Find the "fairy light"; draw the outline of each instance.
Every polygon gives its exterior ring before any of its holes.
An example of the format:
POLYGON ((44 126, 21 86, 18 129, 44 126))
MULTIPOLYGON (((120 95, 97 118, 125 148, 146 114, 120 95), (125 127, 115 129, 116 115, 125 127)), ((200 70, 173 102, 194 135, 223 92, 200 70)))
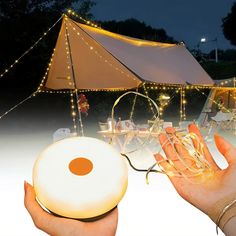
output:
MULTIPOLYGON (((77 128, 76 124, 75 126, 76 118, 77 114, 75 110, 75 107, 77 108, 78 114, 78 118, 80 126, 81 135, 84 136, 84 131, 83 126, 82 117, 80 109, 78 102, 79 100, 78 95, 78 91, 76 87, 76 82, 74 77, 73 64, 71 56, 72 54, 70 47, 69 39, 68 24, 68 18, 65 18, 65 25, 66 31, 65 35, 66 41, 65 39, 66 45, 66 50, 68 55, 67 60, 68 64, 67 68, 68 70, 68 74, 67 78, 71 79, 69 81, 69 85, 73 85, 76 102, 76 107, 73 103, 73 105, 71 104, 72 113, 72 117, 74 124, 74 128, 77 128), (72 73, 72 76, 69 75, 72 73)), ((76 30, 74 29, 73 29, 74 31, 76 30)))
MULTIPOLYGON (((213 103, 218 106, 221 106, 223 111, 224 110, 226 111, 224 112, 229 112, 231 111, 224 106, 218 102, 216 100, 209 97, 209 100, 213 103)), ((194 88, 203 95, 208 98, 208 95, 207 95, 197 87, 194 88)))
POLYGON ((182 91, 183 100, 182 98, 183 106, 183 120, 186 120, 186 105, 187 103, 186 98, 186 94, 184 88, 182 91))
MULTIPOLYGON (((75 106, 76 102, 74 100, 74 92, 71 88, 70 93, 70 106, 72 121, 73 122, 74 136, 77 136, 78 134, 78 129, 76 119, 76 113, 75 106)), ((68 65, 70 65, 69 56, 67 56, 67 62, 66 60, 67 65, 66 68, 67 74, 66 76, 69 87, 70 86, 72 85, 72 82, 70 74, 71 74, 71 67, 68 65)), ((66 32, 64 36, 65 38, 65 46, 66 54, 69 55, 70 55, 67 38, 70 35, 68 35, 66 23, 65 24, 66 32)))
POLYGON ((53 53, 52 53, 50 61, 47 68, 46 67, 46 71, 37 89, 37 92, 43 92, 43 87, 44 89, 45 82, 47 78, 47 76, 49 72, 50 68, 52 64, 56 49, 54 48, 53 52, 54 51, 53 53))
POLYGON ((180 90, 180 121, 186 120, 186 105, 187 101, 186 100, 185 91, 184 87, 181 87, 180 90))
POLYGON ((20 60, 36 47, 43 38, 49 33, 62 18, 64 15, 63 13, 62 15, 49 29, 45 32, 43 34, 32 46, 27 49, 29 50, 27 50, 18 58, 0 74, 0 78, 1 78, 12 69, 15 65, 19 63, 20 60))
POLYGON ((74 131, 74 135, 77 136, 77 130, 76 119, 76 115, 75 106, 74 97, 73 90, 70 90, 70 99, 71 109, 71 113, 73 124, 74 131))
MULTIPOLYGON (((153 108, 153 105, 149 99, 148 100, 149 107, 152 112, 154 116, 155 117, 156 117, 155 112, 153 108)), ((143 83, 144 92, 147 97, 149 97, 148 90, 146 88, 145 83, 143 83)))
POLYGON ((96 28, 101 28, 98 26, 99 25, 95 23, 90 20, 88 20, 84 18, 80 15, 79 15, 71 9, 68 9, 67 12, 68 14, 73 16, 81 20, 86 24, 96 28))
POLYGON ((138 94, 138 87, 136 90, 136 93, 134 97, 132 108, 131 110, 129 119, 132 120, 133 120, 133 116, 135 107, 138 94))
POLYGON ((0 116, 0 120, 14 110, 27 101, 33 97, 35 97, 37 93, 38 92, 33 92, 32 94, 18 103, 5 112, 0 116))
MULTIPOLYGON (((121 69, 119 68, 106 58, 99 53, 99 51, 95 49, 93 45, 90 45, 88 41, 86 41, 82 34, 79 32, 77 30, 70 22, 68 24, 75 33, 80 39, 80 41, 84 43, 89 49, 91 51, 100 59, 106 64, 113 68, 114 70, 119 72, 122 76, 126 76, 128 78, 133 80, 137 82, 137 87, 139 83, 139 81, 136 77, 132 76, 129 74, 125 72, 121 69)), ((75 25, 77 28, 79 27, 75 24, 75 25)))

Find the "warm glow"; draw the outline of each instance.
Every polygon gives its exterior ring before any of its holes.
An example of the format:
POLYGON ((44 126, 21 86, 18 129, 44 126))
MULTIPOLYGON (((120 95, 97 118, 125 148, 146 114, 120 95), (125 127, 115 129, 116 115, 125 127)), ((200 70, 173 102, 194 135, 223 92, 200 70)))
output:
POLYGON ((34 166, 33 173, 33 181, 36 194, 38 199, 47 209, 59 215, 71 218, 84 219, 99 216, 113 209, 120 201, 125 193, 127 187, 128 175, 126 163, 117 150, 107 143, 94 138, 82 137, 72 137, 57 142, 48 147, 40 154, 34 166))
MULTIPOLYGON (((92 27, 87 25, 81 24, 79 24, 80 27, 90 31, 94 31, 94 32, 102 34, 116 39, 122 40, 128 43, 132 44, 136 46, 150 46, 169 47, 173 47, 177 45, 175 44, 161 43, 157 42, 144 40, 132 38, 132 37, 125 36, 118 34, 110 32, 105 30, 92 27)), ((76 24, 78 24, 77 22, 76 24)))

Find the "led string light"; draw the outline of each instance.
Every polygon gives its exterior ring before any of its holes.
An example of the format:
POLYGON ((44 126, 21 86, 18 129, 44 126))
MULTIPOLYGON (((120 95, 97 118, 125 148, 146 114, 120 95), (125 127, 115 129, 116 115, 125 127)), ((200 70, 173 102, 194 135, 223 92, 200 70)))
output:
MULTIPOLYGON (((222 110, 224 109, 226 112, 231 112, 231 111, 221 104, 214 99, 213 99, 209 97, 209 100, 213 102, 215 105, 220 106, 221 106, 222 110)), ((207 98, 208 98, 208 95, 207 95, 199 89, 196 87, 195 89, 207 98)))
POLYGON ((223 86, 228 84, 232 82, 235 88, 236 83, 235 85, 236 81, 236 78, 234 77, 229 79, 228 79, 221 82, 220 83, 219 85, 223 86))
POLYGON ((233 89, 234 87, 233 91, 233 93, 232 95, 229 91, 229 95, 234 101, 235 103, 236 101, 236 91, 234 89, 236 89, 236 78, 235 77, 230 79, 229 79, 222 82, 220 83, 223 87, 225 84, 232 83, 233 85, 233 89))
POLYGON ((186 96, 185 89, 183 88, 181 89, 182 95, 182 108, 183 112, 182 114, 182 118, 185 122, 186 118, 186 103, 187 105, 186 96))
MULTIPOLYGON (((65 24, 66 31, 64 36, 65 38, 65 42, 66 56, 67 62, 66 60, 67 66, 66 64, 67 72, 67 76, 66 76, 68 84, 71 87, 72 85, 75 86, 72 80, 70 75, 71 71, 69 56, 70 54, 69 50, 67 37, 69 36, 68 33, 67 28, 68 30, 66 23, 65 24)), ((70 102, 71 114, 73 125, 74 131, 74 135, 76 136, 78 135, 77 128, 76 115, 77 117, 76 108, 76 102, 74 100, 74 92, 71 88, 70 92, 70 102)))
POLYGON ((73 90, 70 90, 70 99, 71 109, 71 113, 73 124, 74 131, 74 135, 77 136, 77 130, 76 119, 76 115, 75 104, 74 99, 73 90))
POLYGON ((180 121, 186 120, 186 105, 187 101, 186 100, 186 96, 184 87, 181 87, 180 90, 180 121))
POLYGON ((233 91, 232 95, 230 91, 229 90, 229 95, 234 101, 235 103, 236 101, 236 91, 233 91))
MULTIPOLYGON (((80 126, 80 131, 82 136, 84 136, 83 124, 82 119, 80 108, 78 102, 79 101, 78 94, 78 89, 76 88, 76 84, 74 72, 73 68, 72 53, 70 47, 69 39, 69 35, 67 23, 67 18, 65 18, 65 27, 66 31, 65 35, 66 39, 66 46, 67 62, 68 66, 67 64, 68 74, 69 74, 67 78, 70 79, 69 85, 74 87, 74 92, 76 100, 76 105, 78 113, 78 118, 80 126), (72 78, 70 75, 70 71, 72 71, 72 78)), ((74 120, 77 114, 76 113, 75 109, 71 107, 73 109, 72 113, 73 121, 74 123, 74 120)), ((75 125, 74 126, 75 128, 75 125)), ((79 132, 79 129, 78 130, 79 132)))
POLYGON ((182 92, 182 87, 180 90, 180 121, 182 121, 183 117, 183 102, 182 99, 183 101, 182 92))
MULTIPOLYGON (((79 89, 79 92, 98 92, 96 91, 105 92, 111 92, 126 91, 130 89, 126 89, 120 88, 122 89, 79 89)), ((48 93, 53 94, 57 93, 58 94, 66 94, 70 93, 70 91, 66 91, 52 90, 54 91, 50 90, 41 90, 40 93, 48 93)))
POLYGON ((81 16, 77 14, 77 13, 70 9, 68 9, 67 12, 68 14, 73 16, 81 20, 88 25, 89 25, 96 28, 101 28, 98 26, 99 25, 95 23, 90 20, 87 20, 81 16))
MULTIPOLYGON (((148 101, 149 107, 152 112, 154 117, 156 117, 155 110, 154 112, 153 104, 149 98, 148 101)), ((149 97, 148 90, 146 88, 145 83, 144 81, 143 86, 144 92, 147 97, 149 97)))
POLYGON ((162 160, 158 161, 153 165, 149 168, 146 174, 146 179, 148 183, 148 175, 155 166, 159 166, 159 173, 163 173, 169 176, 173 176, 181 178, 184 178, 190 182, 194 184, 198 184, 203 182, 207 180, 207 178, 213 175, 214 171, 212 167, 205 157, 204 152, 204 145, 196 134, 192 133, 188 133, 181 131, 176 131, 171 133, 167 133, 167 140, 162 145, 162 147, 158 153, 160 153, 164 146, 172 144, 174 150, 176 145, 181 145, 186 151, 187 156, 181 157, 176 150, 176 158, 174 159, 165 158, 162 160))
POLYGON ((37 89, 37 92, 44 92, 43 90, 47 77, 48 74, 52 64, 56 49, 54 47, 53 52, 51 56, 50 61, 47 68, 45 73, 37 89))
POLYGON ((33 92, 32 94, 18 103, 5 112, 0 116, 0 120, 1 119, 17 108, 24 103, 33 97, 36 96, 37 92, 33 92))
MULTIPOLYGON (((78 30, 75 27, 74 28, 70 22, 69 25, 76 34, 81 40, 98 58, 111 67, 116 71, 120 72, 121 75, 133 80, 137 82, 137 86, 138 85, 138 81, 139 82, 136 77, 132 76, 118 67, 112 63, 106 58, 99 53, 92 45, 88 43, 78 30)), ((118 91, 117 89, 113 91, 118 91)))
POLYGON ((138 94, 137 95, 138 91, 138 87, 136 90, 136 93, 134 97, 133 102, 132 109, 131 110, 129 119, 132 120, 133 120, 133 116, 135 107, 138 94))
POLYGON ((52 28, 54 28, 57 23, 62 19, 63 15, 46 31, 45 31, 41 37, 27 50, 18 58, 7 68, 5 69, 3 73, 0 74, 0 78, 1 78, 13 68, 21 59, 37 46, 40 41, 50 32, 52 28))

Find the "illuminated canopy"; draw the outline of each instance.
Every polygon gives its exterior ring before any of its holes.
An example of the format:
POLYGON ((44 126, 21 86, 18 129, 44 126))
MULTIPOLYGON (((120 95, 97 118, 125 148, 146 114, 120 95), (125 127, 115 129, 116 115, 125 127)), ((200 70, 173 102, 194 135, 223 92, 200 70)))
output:
POLYGON ((99 90, 105 89, 109 90, 120 89, 128 89, 137 87, 143 82, 153 82, 159 84, 168 84, 185 85, 188 83, 198 85, 212 85, 213 81, 189 52, 184 45, 168 44, 137 39, 113 33, 97 28, 78 23, 67 17, 64 17, 51 64, 44 86, 49 89, 84 89, 99 90))

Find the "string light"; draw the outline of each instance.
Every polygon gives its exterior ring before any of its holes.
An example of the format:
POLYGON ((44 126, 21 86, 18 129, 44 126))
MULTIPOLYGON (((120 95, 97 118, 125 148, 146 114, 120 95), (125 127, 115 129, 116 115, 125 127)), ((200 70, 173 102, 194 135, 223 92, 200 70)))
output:
POLYGON ((17 64, 18 64, 21 59, 37 46, 40 41, 50 32, 61 19, 64 15, 62 15, 46 32, 44 32, 42 36, 27 50, 18 58, 7 68, 0 74, 0 78, 1 78, 7 73, 17 64))
POLYGON ((181 87, 180 90, 180 121, 186 120, 186 105, 187 101, 186 100, 185 91, 184 87, 181 87))
POLYGON ((131 110, 129 119, 132 120, 133 120, 133 116, 135 107, 138 94, 138 87, 137 87, 135 96, 134 97, 133 104, 131 110))
MULTIPOLYGON (((152 112, 154 117, 156 118, 156 115, 154 110, 153 105, 149 99, 148 98, 149 107, 152 112)), ((149 97, 148 90, 146 88, 145 83, 143 83, 144 92, 147 97, 149 97)))
MULTIPOLYGON (((73 68, 72 53, 70 48, 69 35, 67 23, 68 23, 67 18, 65 18, 65 27, 66 31, 65 36, 66 40, 65 41, 66 47, 66 51, 69 56, 67 57, 67 61, 68 67, 67 65, 68 73, 67 78, 69 78, 69 85, 71 85, 74 87, 74 91, 76 102, 77 111, 78 111, 79 120, 81 135, 84 136, 83 124, 82 119, 80 108, 78 103, 79 101, 78 95, 78 91, 76 87, 75 75, 74 74, 73 68), (72 76, 69 75, 72 73, 72 76)), ((74 124, 74 128, 78 128, 77 127, 75 124, 76 121, 75 118, 77 114, 76 114, 74 102, 71 106, 72 112, 72 117, 74 124)))
POLYGON ((75 104, 74 99, 73 90, 70 90, 70 99, 71 109, 71 113, 73 124, 74 131, 74 135, 77 136, 77 132, 76 117, 75 104))
MULTIPOLYGON (((210 96, 209 99, 209 100, 213 102, 215 105, 220 106, 221 106, 222 110, 225 110, 225 112, 232 112, 223 105, 218 102, 214 99, 213 100, 210 96)), ((208 98, 208 95, 207 95, 202 91, 198 88, 196 86, 195 89, 203 95, 208 98)))
POLYGON ((32 94, 18 103, 5 112, 0 116, 0 120, 14 110, 27 101, 33 97, 35 97, 37 93, 38 92, 33 92, 32 94))
POLYGON ((90 45, 88 41, 87 42, 81 33, 77 31, 78 26, 75 23, 76 28, 72 26, 73 25, 69 22, 68 24, 71 28, 81 40, 90 50, 90 51, 94 52, 95 55, 102 60, 103 60, 103 62, 107 64, 111 67, 116 71, 120 72, 122 76, 126 76, 128 78, 133 80, 137 82, 137 86, 138 86, 140 82, 136 77, 132 76, 128 73, 124 72, 123 70, 119 68, 111 62, 106 58, 99 53, 98 50, 95 49, 93 45, 90 45))
POLYGON ((99 25, 93 22, 90 21, 92 20, 87 20, 81 16, 77 14, 77 13, 70 9, 68 9, 67 12, 68 14, 73 16, 81 20, 86 24, 96 28, 101 28, 98 26, 99 25))

